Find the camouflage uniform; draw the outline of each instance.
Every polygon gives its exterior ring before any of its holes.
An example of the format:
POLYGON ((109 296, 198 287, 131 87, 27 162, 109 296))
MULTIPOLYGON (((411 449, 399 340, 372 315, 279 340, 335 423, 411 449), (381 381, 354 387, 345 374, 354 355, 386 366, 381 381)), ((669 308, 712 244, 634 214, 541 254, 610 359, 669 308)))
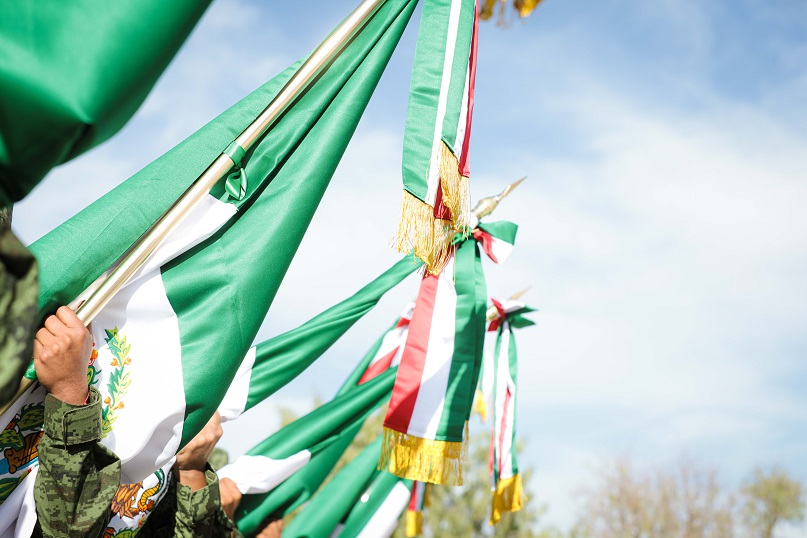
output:
MULTIPOLYGON (((31 537, 102 537, 111 516, 110 506, 120 483, 120 460, 113 452, 98 442, 101 438, 101 394, 91 387, 89 404, 75 407, 47 394, 45 402, 44 434, 39 444, 39 466, 34 491, 38 523, 31 537)), ((138 534, 145 537, 176 536, 182 538, 229 536, 234 527, 223 511, 220 501, 217 475, 207 466, 205 487, 195 491, 172 478, 166 495, 157 505, 138 534)))
POLYGON ((189 486, 179 483, 173 475, 165 496, 157 505, 138 534, 147 538, 178 537, 183 538, 206 537, 230 537, 234 526, 224 512, 221 505, 217 475, 208 463, 205 473, 206 486, 194 492, 189 486))
POLYGON ((45 398, 44 423, 44 432, 39 445, 39 466, 34 489, 38 523, 33 536, 95 537, 101 535, 110 519, 110 504, 120 483, 120 460, 113 452, 98 442, 101 438, 101 394, 94 389, 90 389, 90 399, 88 405, 76 406, 65 403, 49 394, 45 398))
POLYGON ((11 208, 0 208, 0 404, 7 402, 15 393, 24 372, 31 359, 37 313, 38 289, 36 260, 33 256, 12 233, 10 228, 11 208))

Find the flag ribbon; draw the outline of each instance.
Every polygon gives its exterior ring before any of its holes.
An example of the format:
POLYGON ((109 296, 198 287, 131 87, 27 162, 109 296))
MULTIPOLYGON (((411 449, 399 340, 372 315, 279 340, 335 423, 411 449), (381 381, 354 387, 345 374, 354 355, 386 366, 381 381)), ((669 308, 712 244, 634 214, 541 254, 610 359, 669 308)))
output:
POLYGON ((513 329, 533 325, 534 321, 524 318, 523 314, 534 310, 519 301, 509 300, 501 302, 491 299, 500 316, 491 322, 491 327, 497 322, 496 332, 497 338, 493 357, 494 417, 489 460, 493 496, 490 523, 495 524, 501 519, 502 512, 514 512, 523 509, 523 494, 522 479, 518 468, 516 454, 517 352, 513 329))
POLYGON ((424 0, 412 74, 404 140, 403 161, 404 195, 396 242, 399 252, 412 252, 426 263, 428 272, 437 275, 449 260, 452 239, 456 232, 466 230, 469 224, 470 210, 468 147, 473 106, 473 92, 476 69, 476 0, 424 0))
MULTIPOLYGON (((446 265, 437 276, 426 271, 422 279, 384 426, 384 439, 379 467, 403 478, 439 484, 462 484, 462 462, 466 448, 465 433, 481 364, 487 297, 479 247, 477 241, 457 233, 446 265)), ((497 225, 484 225, 491 237, 514 242, 516 225, 511 223, 492 223, 497 225)))

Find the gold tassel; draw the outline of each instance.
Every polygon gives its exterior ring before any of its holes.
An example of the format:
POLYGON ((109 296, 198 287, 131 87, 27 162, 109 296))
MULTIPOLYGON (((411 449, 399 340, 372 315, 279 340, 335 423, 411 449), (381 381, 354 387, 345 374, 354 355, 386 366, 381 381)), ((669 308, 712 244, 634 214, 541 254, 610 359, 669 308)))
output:
POLYGON ((438 275, 450 258, 453 237, 457 231, 467 230, 470 216, 470 198, 469 181, 458 172, 458 160, 446 144, 441 142, 441 152, 439 158, 439 173, 444 204, 451 211, 452 221, 443 220, 434 218, 434 208, 405 190, 401 207, 401 215, 395 245, 399 252, 410 253, 424 261, 428 273, 438 275))
POLYGON ((457 158, 450 148, 442 142, 439 160, 439 171, 443 196, 443 203, 450 209, 455 230, 463 230, 469 225, 470 205, 470 197, 469 180, 461 175, 459 171, 459 163, 457 158))
POLYGON ((486 422, 488 410, 486 401, 482 392, 477 389, 474 405, 474 409, 480 416, 482 422, 486 422))
POLYGON ((522 480, 519 473, 511 477, 499 480, 497 484, 496 490, 493 494, 491 519, 490 524, 492 525, 500 521, 502 512, 516 512, 522 510, 524 501, 523 496, 522 480))
POLYGON ((448 485, 463 485, 462 471, 463 457, 467 452, 467 442, 457 442, 441 441, 421 438, 384 427, 384 437, 378 467, 402 478, 429 483, 448 485))
POLYGON ((525 18, 529 16, 532 12, 542 0, 514 0, 514 7, 518 13, 521 18, 525 18))
POLYGON ((419 511, 411 511, 407 510, 406 523, 406 534, 407 538, 411 538, 422 534, 423 520, 423 514, 419 511))
POLYGON ((484 0, 484 3, 480 9, 479 16, 481 20, 488 20, 493 14, 495 6, 498 0, 484 0))
POLYGON ((425 270, 434 275, 438 275, 448 261, 451 251, 451 244, 455 231, 451 222, 433 218, 434 212, 433 208, 407 191, 404 191, 399 224, 395 245, 397 251, 405 253, 412 253, 425 262, 425 270))

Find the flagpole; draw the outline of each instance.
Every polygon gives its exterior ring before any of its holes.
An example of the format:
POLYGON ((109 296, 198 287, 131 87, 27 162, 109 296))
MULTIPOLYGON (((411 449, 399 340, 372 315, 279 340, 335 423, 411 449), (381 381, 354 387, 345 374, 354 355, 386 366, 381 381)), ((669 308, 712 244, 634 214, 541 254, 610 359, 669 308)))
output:
MULTIPOLYGON (((142 265, 163 241, 201 201, 209 192, 237 164, 228 153, 223 152, 191 185, 180 197, 122 257, 113 271, 77 310, 76 315, 87 325, 142 265)), ((262 112, 233 142, 248 152, 252 146, 273 124, 277 119, 339 53, 386 0, 363 0, 359 6, 321 43, 262 112)))
MULTIPOLYGON (((76 315, 87 326, 145 262, 172 231, 176 229, 210 191, 233 167, 240 165, 240 158, 233 158, 231 148, 242 155, 250 150, 254 143, 269 130, 275 122, 327 67, 387 0, 363 0, 356 8, 311 54, 261 113, 207 168, 149 229, 121 256, 108 276, 90 295, 76 311, 76 315)), ((0 416, 18 400, 35 381, 35 370, 30 366, 15 395, 7 404, 0 406, 0 416)))
MULTIPOLYGON (((486 313, 486 321, 491 321, 498 316, 498 311, 495 305, 489 307, 486 313)), ((531 287, 528 287, 512 295, 508 300, 512 301, 516 300, 525 294, 531 287)))

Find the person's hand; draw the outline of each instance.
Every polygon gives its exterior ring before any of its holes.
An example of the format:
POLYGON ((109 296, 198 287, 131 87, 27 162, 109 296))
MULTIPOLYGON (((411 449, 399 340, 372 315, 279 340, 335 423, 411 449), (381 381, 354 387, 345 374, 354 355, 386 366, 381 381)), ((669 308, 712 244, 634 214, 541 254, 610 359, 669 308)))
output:
POLYGON ((256 538, 281 538, 283 527, 283 519, 277 519, 272 521, 267 525, 261 531, 256 538))
POLYGON ((230 479, 225 477, 226 478, 220 478, 219 482, 220 496, 223 509, 227 516, 232 520, 234 520, 234 514, 237 507, 240 502, 242 495, 235 482, 230 479))
POLYGON ((178 479, 180 483, 190 486, 194 491, 200 489, 206 485, 204 473, 206 468, 207 461, 222 434, 220 415, 217 411, 205 426, 176 456, 176 462, 174 467, 178 475, 178 479))
POLYGON ((39 381, 51 395, 68 404, 81 405, 86 401, 88 393, 87 368, 92 350, 92 336, 73 311, 62 305, 55 314, 48 317, 45 321, 44 327, 36 333, 34 345, 34 363, 39 381))

